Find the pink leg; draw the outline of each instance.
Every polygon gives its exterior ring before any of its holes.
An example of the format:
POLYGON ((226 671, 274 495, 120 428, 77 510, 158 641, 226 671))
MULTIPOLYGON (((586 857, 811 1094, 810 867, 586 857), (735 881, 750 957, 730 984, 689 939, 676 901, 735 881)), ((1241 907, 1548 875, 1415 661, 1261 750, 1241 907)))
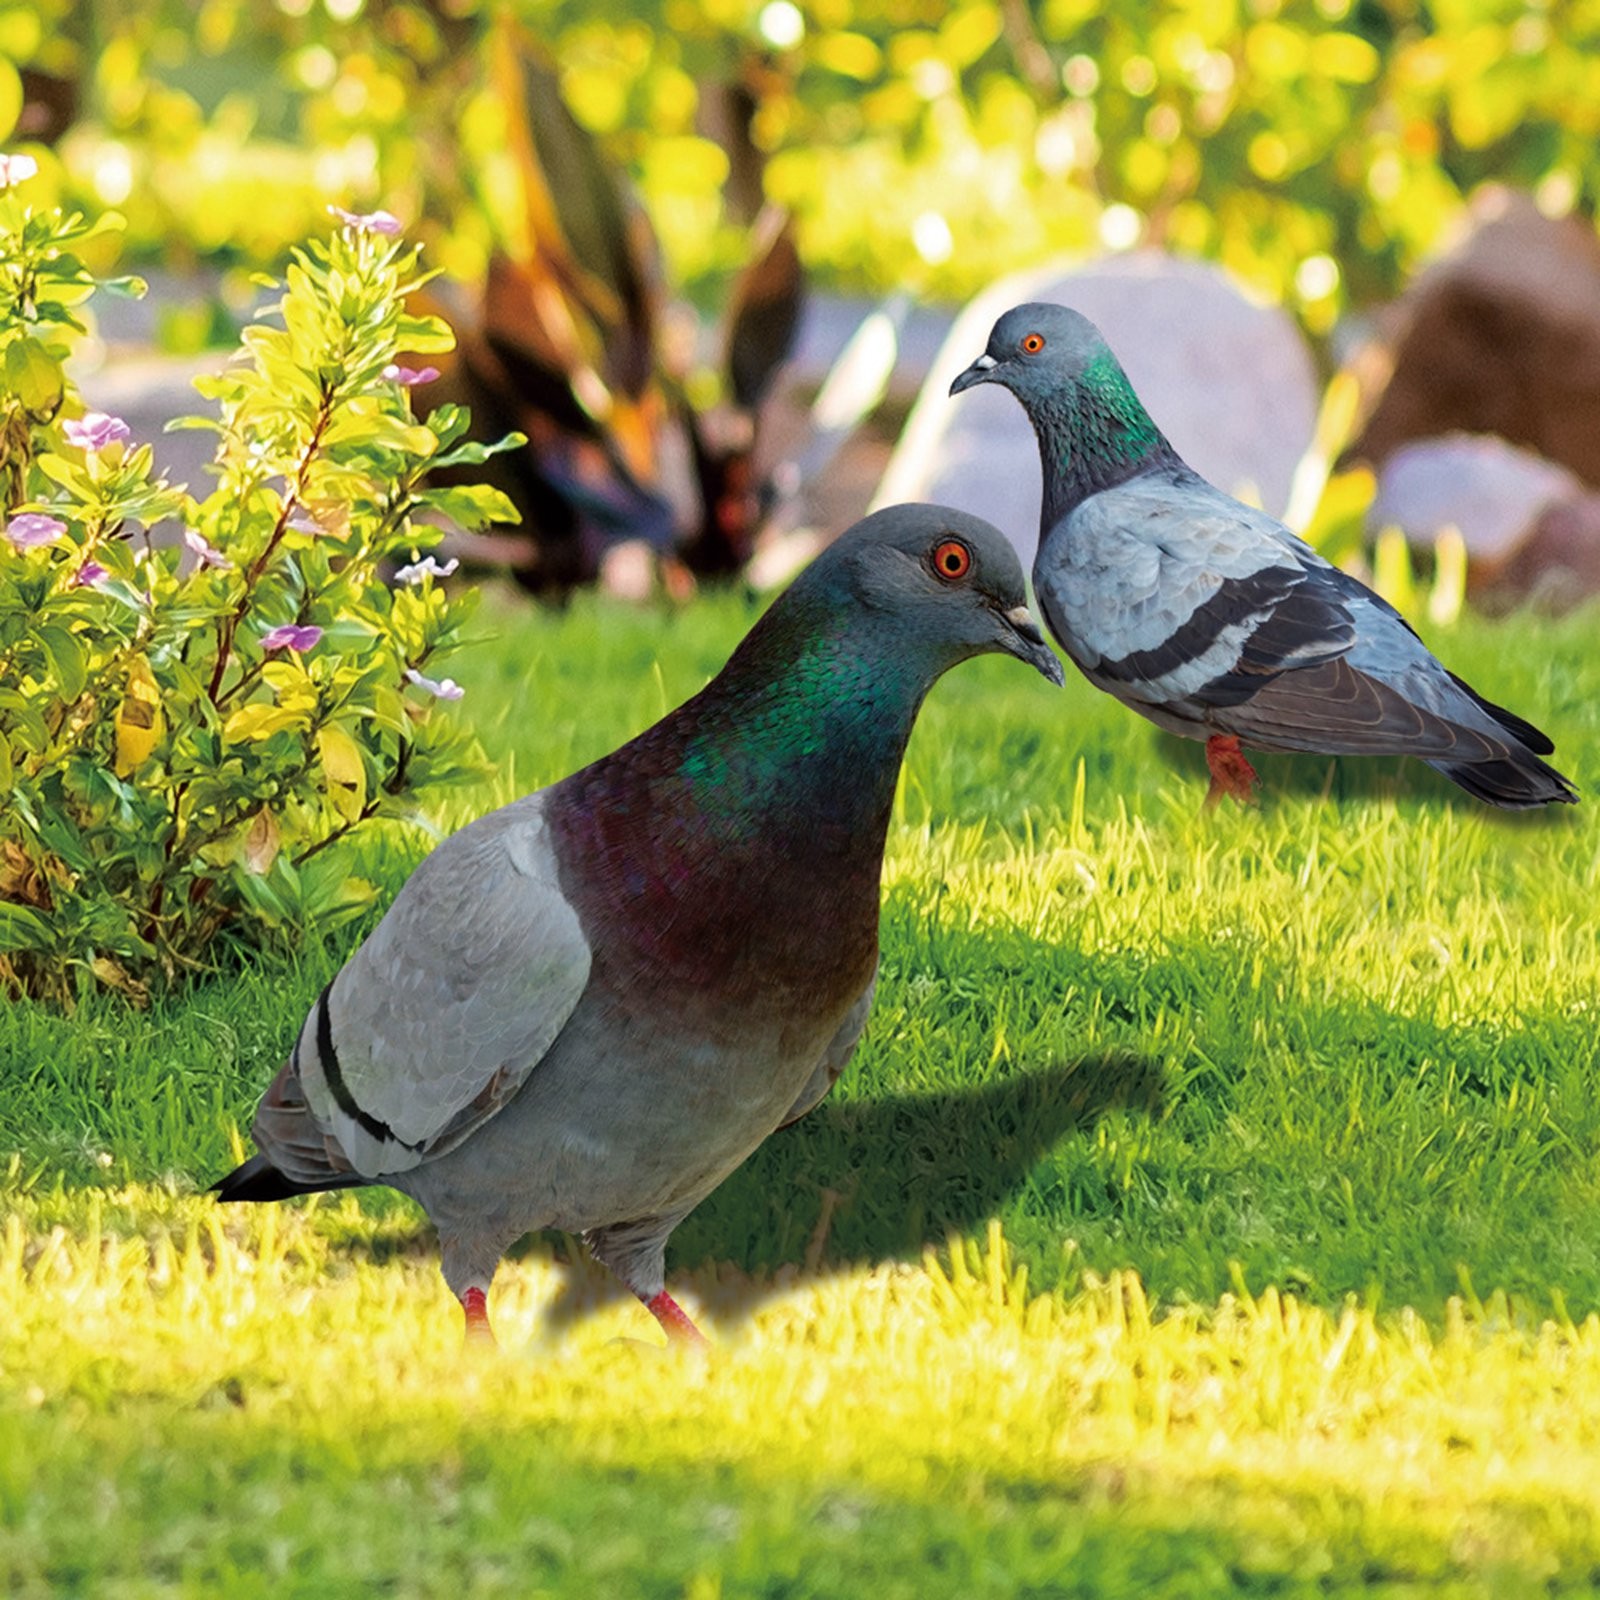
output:
POLYGON ((488 1317, 485 1291, 477 1287, 469 1287, 460 1298, 465 1315, 465 1337, 468 1345, 485 1345, 490 1348, 497 1347, 488 1317))
POLYGON ((664 1329, 670 1342, 690 1346, 705 1347, 708 1342, 689 1317, 669 1294, 664 1289, 643 1303, 664 1329))
POLYGON ((1226 795, 1244 805, 1254 804, 1254 789, 1259 780, 1252 766, 1244 754, 1237 736, 1214 735, 1208 739, 1205 748, 1206 758, 1211 780, 1204 805, 1207 810, 1212 808, 1226 795))

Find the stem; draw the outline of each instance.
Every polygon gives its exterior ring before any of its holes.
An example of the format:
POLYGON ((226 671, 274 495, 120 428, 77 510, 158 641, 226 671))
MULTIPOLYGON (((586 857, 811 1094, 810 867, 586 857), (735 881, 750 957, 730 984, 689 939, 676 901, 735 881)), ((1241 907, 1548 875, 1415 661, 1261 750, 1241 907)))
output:
POLYGON ((317 420, 298 465, 290 492, 285 496, 273 529, 263 549, 244 575, 242 592, 238 605, 225 621, 219 633, 217 658, 207 692, 214 705, 219 705, 219 692, 238 627, 249 608, 255 586, 284 535, 289 517, 304 491, 323 436, 331 422, 336 392, 324 381, 317 420))

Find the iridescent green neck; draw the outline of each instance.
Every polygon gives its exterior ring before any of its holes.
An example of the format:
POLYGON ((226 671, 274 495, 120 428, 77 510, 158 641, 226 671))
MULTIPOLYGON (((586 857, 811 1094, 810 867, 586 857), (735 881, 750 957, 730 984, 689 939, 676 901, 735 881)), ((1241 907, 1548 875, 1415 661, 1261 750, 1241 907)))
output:
POLYGON ((886 824, 904 749, 926 691, 938 673, 917 642, 885 624, 877 630, 858 614, 849 628, 822 628, 801 639, 762 638, 746 660, 735 659, 727 673, 693 705, 678 771, 705 812, 734 821, 787 817, 798 826, 817 820, 827 827, 873 829, 886 824))
POLYGON ((1076 378, 1056 394, 1028 406, 1040 446, 1045 477, 1041 527, 1046 533, 1087 497, 1127 480, 1152 467, 1183 465, 1140 402, 1121 366, 1108 349, 1102 349, 1076 378))

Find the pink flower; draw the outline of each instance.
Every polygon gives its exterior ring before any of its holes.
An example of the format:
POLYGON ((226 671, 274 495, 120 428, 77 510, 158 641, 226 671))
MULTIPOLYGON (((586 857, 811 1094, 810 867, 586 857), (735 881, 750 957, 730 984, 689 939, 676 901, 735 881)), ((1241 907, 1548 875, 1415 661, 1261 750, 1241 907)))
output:
POLYGON ((384 210, 367 213, 355 213, 330 204, 327 211, 339 219, 344 226, 359 232, 369 232, 393 237, 402 231, 402 224, 394 215, 384 210))
POLYGON ((79 566, 71 581, 71 587, 92 586, 104 580, 108 575, 107 569, 100 563, 92 559, 87 559, 79 566))
POLYGON ((448 577, 456 571, 460 564, 458 558, 452 558, 441 566, 431 554, 413 563, 402 566, 394 574, 394 582, 405 585, 415 585, 427 577, 440 578, 448 577))
POLYGON ((436 680, 426 677, 415 669, 407 668, 405 675, 410 682, 441 700, 454 701, 462 699, 466 690, 451 678, 436 680))
POLYGON ((232 568, 232 564, 220 551, 210 544, 197 529, 185 529, 183 537, 185 545, 197 556, 199 566, 203 568, 208 566, 226 570, 232 568))
POLYGON ((27 154, 16 153, 12 154, 0 154, 0 190, 11 187, 35 176, 39 169, 35 158, 27 154))
POLYGON ((127 423, 119 418, 99 411, 89 411, 80 419, 68 421, 64 424, 63 431, 68 442, 89 452, 98 452, 110 444, 124 442, 131 438, 131 431, 127 423))
POLYGON ((308 509, 298 505, 294 514, 287 519, 285 526, 291 530, 311 535, 320 535, 326 531, 308 509))
POLYGON ((387 380, 409 388, 436 381, 440 377, 439 369, 428 364, 419 369, 413 369, 397 364, 391 364, 383 370, 382 376, 387 380))
POLYGON ((286 649, 302 652, 311 650, 321 641, 323 629, 315 625, 285 624, 272 629, 261 638, 262 649, 271 652, 286 649))
POLYGON ((9 520, 5 530, 7 538, 19 550, 38 548, 53 543, 68 531, 66 523, 47 514, 30 512, 16 515, 9 520))

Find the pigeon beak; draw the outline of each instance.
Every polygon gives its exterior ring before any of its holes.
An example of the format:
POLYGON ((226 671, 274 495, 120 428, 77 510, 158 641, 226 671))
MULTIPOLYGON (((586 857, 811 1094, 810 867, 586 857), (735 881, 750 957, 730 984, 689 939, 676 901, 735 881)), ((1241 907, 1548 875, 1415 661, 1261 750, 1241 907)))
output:
POLYGON ((978 384, 995 380, 993 374, 999 364, 994 357, 986 352, 980 356, 953 380, 948 393, 953 397, 978 384))
POLYGON ((1032 666, 1059 688, 1064 685, 1064 673, 1060 660, 1049 647, 1027 607, 1023 605, 998 613, 1007 630, 1001 642, 1001 648, 1032 666))

